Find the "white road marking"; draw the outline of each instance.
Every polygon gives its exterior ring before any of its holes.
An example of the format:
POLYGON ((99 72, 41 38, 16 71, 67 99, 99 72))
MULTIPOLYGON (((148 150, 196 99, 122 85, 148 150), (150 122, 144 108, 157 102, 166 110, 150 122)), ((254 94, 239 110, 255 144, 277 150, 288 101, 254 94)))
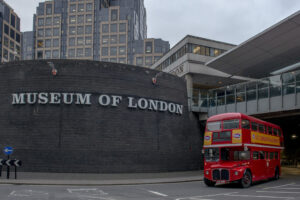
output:
POLYGON ((228 193, 214 194, 207 195, 197 196, 185 197, 174 199, 177 200, 189 200, 187 199, 194 200, 209 200, 207 199, 203 199, 206 197, 212 197, 226 195, 238 193, 239 192, 230 192, 232 193, 228 193))
POLYGON ((22 197, 38 196, 40 197, 44 196, 48 196, 48 193, 40 191, 26 190, 22 190, 18 191, 12 191, 9 195, 9 196, 22 197))
POLYGON ((68 189, 66 190, 70 193, 90 193, 94 192, 95 193, 99 193, 101 195, 108 195, 108 193, 106 193, 103 191, 96 188, 80 188, 76 189, 68 189))
POLYGON ((258 192, 271 193, 276 193, 281 194, 279 193, 286 194, 284 193, 289 194, 287 193, 294 194, 300 194, 300 192, 285 191, 255 191, 258 192))
POLYGON ((294 197, 282 197, 268 196, 262 196, 248 195, 238 195, 240 194, 234 195, 232 195, 228 194, 230 195, 226 195, 224 196, 237 197, 244 197, 259 198, 264 198, 279 199, 294 199, 294 197))
POLYGON ((95 199, 110 200, 116 200, 108 197, 103 197, 91 196, 85 195, 83 196, 79 196, 79 199, 87 200, 91 199, 95 199))
POLYGON ((154 191, 148 190, 148 192, 155 194, 159 196, 167 197, 168 195, 154 191))
POLYGON ((278 188, 292 185, 293 185, 294 187, 295 183, 289 183, 291 184, 287 184, 278 186, 271 187, 263 188, 264 190, 269 189, 278 188))
POLYGON ((282 189, 285 190, 300 190, 300 188, 280 188, 281 191, 282 189))

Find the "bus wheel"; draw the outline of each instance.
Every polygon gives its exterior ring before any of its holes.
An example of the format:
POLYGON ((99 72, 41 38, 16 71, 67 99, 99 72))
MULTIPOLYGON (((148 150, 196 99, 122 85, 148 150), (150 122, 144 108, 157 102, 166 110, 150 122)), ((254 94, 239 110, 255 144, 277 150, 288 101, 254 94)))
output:
POLYGON ((216 182, 211 181, 205 178, 204 179, 204 183, 209 187, 213 187, 216 183, 216 182))
POLYGON ((248 188, 252 183, 252 177, 250 172, 248 171, 246 171, 243 177, 240 181, 240 184, 242 188, 248 188))
POLYGON ((280 178, 279 171, 278 167, 276 167, 274 178, 274 180, 278 180, 280 178))

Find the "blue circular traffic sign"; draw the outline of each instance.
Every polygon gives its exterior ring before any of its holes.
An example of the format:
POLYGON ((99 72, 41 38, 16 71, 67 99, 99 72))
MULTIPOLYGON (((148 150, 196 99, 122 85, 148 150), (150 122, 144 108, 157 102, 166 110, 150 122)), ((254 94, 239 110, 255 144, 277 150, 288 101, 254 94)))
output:
POLYGON ((9 155, 13 153, 13 148, 11 147, 5 147, 4 149, 4 153, 7 155, 9 155))

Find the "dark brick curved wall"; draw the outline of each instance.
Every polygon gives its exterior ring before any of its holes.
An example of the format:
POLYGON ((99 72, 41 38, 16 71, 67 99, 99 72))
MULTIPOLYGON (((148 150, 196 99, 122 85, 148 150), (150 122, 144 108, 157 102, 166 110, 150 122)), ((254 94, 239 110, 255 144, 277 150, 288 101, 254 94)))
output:
POLYGON ((58 72, 57 76, 52 75, 51 68, 46 61, 27 61, 2 64, 0 68, 0 149, 10 145, 15 149, 11 158, 21 159, 25 164, 19 169, 25 171, 67 172, 97 172, 101 173, 114 172, 143 172, 189 170, 199 169, 201 164, 201 148, 202 140, 200 136, 200 129, 197 119, 193 114, 188 112, 185 82, 180 78, 164 73, 158 77, 158 85, 153 85, 151 79, 159 72, 152 70, 126 65, 88 61, 52 60, 58 72), (53 105, 49 104, 43 105, 38 104, 30 105, 12 105, 12 93, 21 92, 72 92, 91 93, 96 96, 100 94, 115 94, 148 98, 169 101, 184 105, 182 116, 165 112, 155 112, 147 110, 138 110, 128 109, 125 100, 117 107, 102 107, 92 97, 92 105, 53 105))

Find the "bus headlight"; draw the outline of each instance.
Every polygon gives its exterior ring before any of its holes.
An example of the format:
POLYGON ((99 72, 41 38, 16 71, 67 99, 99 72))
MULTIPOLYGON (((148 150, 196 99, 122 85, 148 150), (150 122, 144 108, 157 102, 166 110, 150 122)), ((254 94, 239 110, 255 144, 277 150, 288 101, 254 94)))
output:
POLYGON ((207 176, 208 174, 209 176, 209 170, 208 170, 205 172, 207 176))
POLYGON ((239 174, 238 170, 237 172, 236 170, 234 173, 235 176, 238 176, 239 174))

